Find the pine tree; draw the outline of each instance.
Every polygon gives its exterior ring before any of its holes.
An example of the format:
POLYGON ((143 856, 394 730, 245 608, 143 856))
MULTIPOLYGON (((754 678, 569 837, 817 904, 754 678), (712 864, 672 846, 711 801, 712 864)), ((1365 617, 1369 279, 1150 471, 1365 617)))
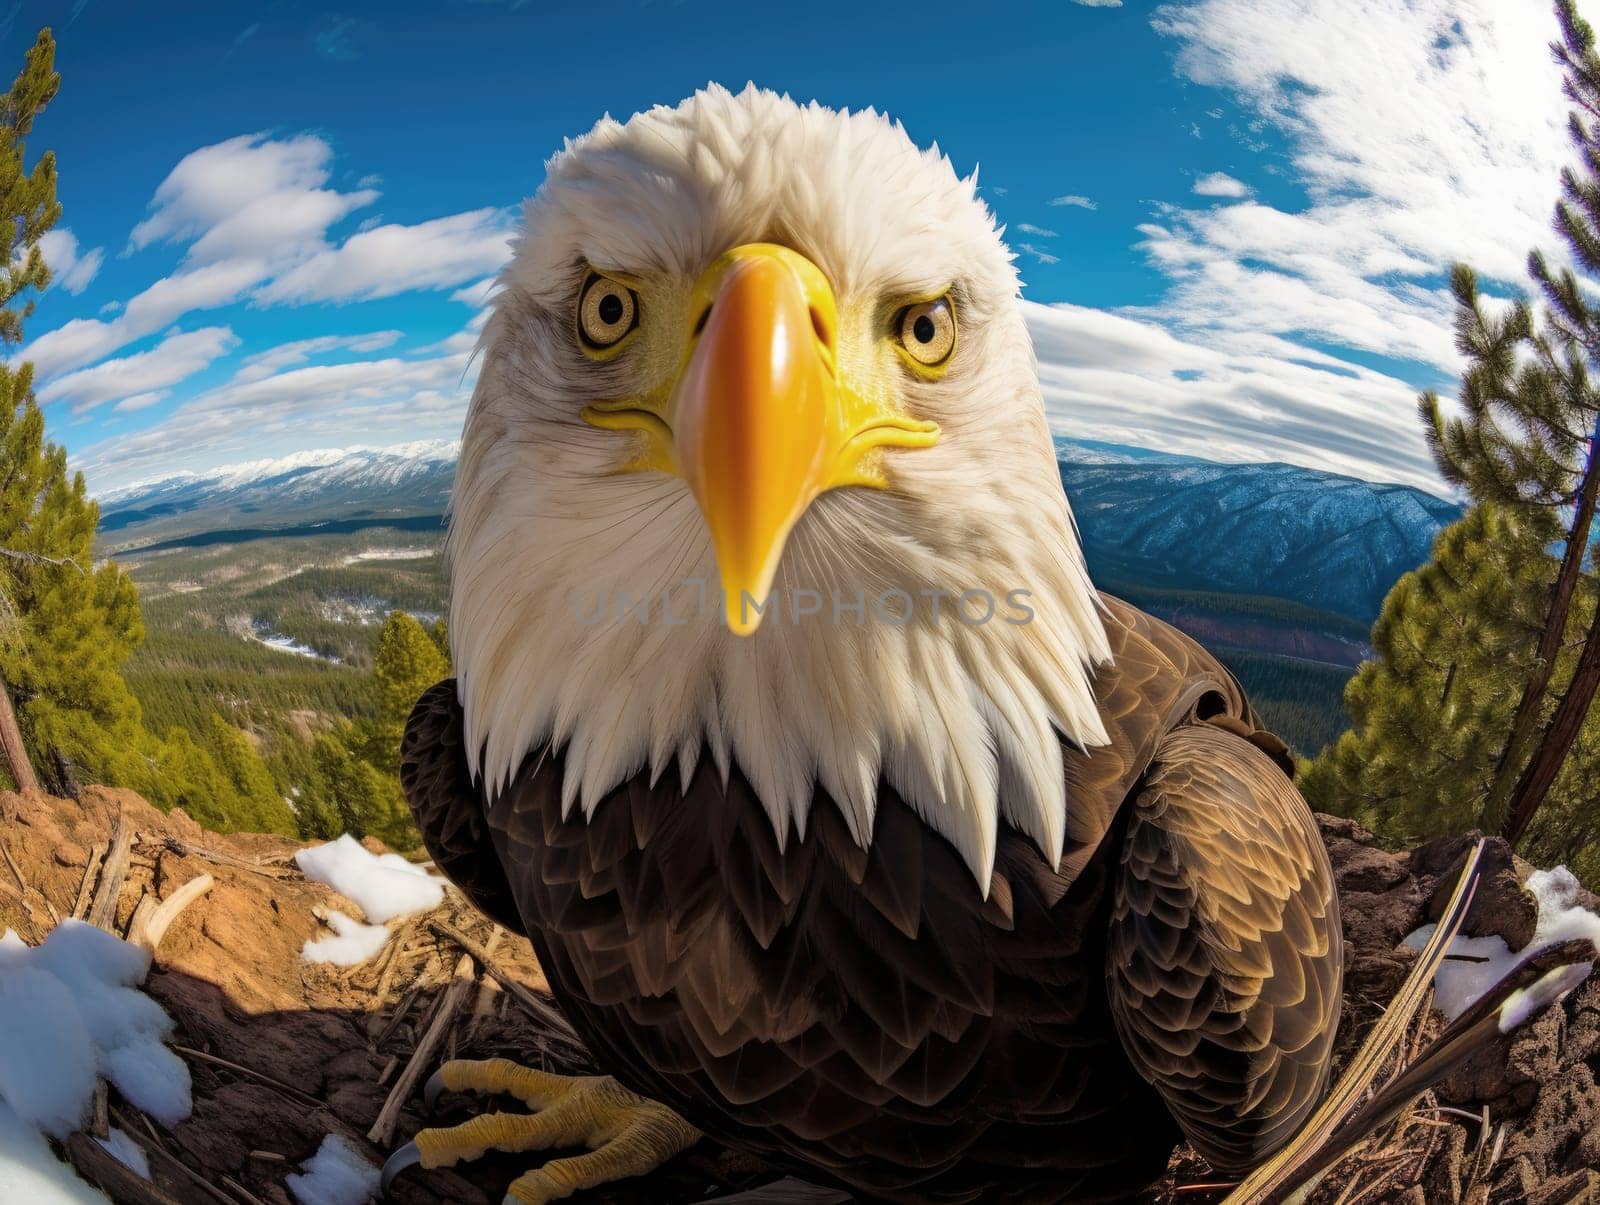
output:
MULTIPOLYGON (((1469 364, 1461 387, 1462 416, 1447 420, 1432 393, 1421 399, 1429 440, 1442 473, 1475 497, 1513 510, 1530 526, 1538 516, 1554 516, 1563 553, 1553 572, 1541 565, 1547 596, 1534 655, 1518 691, 1518 701, 1485 793, 1481 824, 1515 842, 1520 839, 1578 739, 1600 682, 1600 610, 1582 632, 1583 651, 1564 674, 1558 673, 1561 651, 1570 640, 1575 596, 1587 563, 1600 480, 1600 398, 1591 379, 1591 359, 1600 353, 1600 310, 1587 301, 1571 268, 1556 268, 1537 250, 1529 257, 1529 274, 1546 304, 1538 316, 1526 301, 1515 302, 1501 317, 1486 313, 1470 270, 1458 266, 1453 282, 1458 304, 1457 341, 1469 364)), ((1558 0, 1556 11, 1563 38, 1551 50, 1564 72, 1564 91, 1572 106, 1568 127, 1580 164, 1563 170, 1555 224, 1575 262, 1592 275, 1600 274, 1600 66, 1592 30, 1577 13, 1574 0, 1558 0)))
POLYGON ((396 609, 388 615, 379 636, 371 680, 376 713, 371 719, 356 721, 352 747, 362 758, 386 775, 398 776, 400 747, 404 726, 418 697, 428 688, 451 674, 448 654, 441 645, 444 639, 442 622, 431 631, 410 614, 396 609))
MULTIPOLYGON (((59 87, 59 77, 53 68, 54 44, 46 28, 29 51, 24 68, 0 102, 0 266, 0 342, 12 347, 21 340, 23 320, 33 311, 33 300, 18 303, 20 295, 45 288, 51 275, 36 244, 59 217, 54 156, 47 151, 29 172, 24 167, 24 139, 59 87)), ((6 513, 6 502, 27 495, 27 486, 43 484, 28 470, 43 426, 31 399, 31 367, 25 364, 15 368, 0 364, 0 443, 5 459, 0 462, 0 516, 6 513), (24 407, 23 424, 16 421, 19 403, 24 407)), ((18 620, 19 606, 8 578, 21 567, 38 567, 45 553, 5 541, 9 533, 0 517, 0 550, 6 563, 0 565, 0 653, 14 653, 25 638, 18 620)), ((0 662, 0 758, 19 789, 37 789, 37 780, 16 714, 4 664, 0 662)))
MULTIPOLYGON (((1549 512, 1519 512, 1484 503, 1439 534, 1429 563, 1401 578, 1389 594, 1372 633, 1373 656, 1361 666, 1344 693, 1353 725, 1301 775, 1300 788, 1315 808, 1354 816, 1394 843, 1411 844, 1424 835, 1469 829, 1478 824, 1485 788, 1493 776, 1515 706, 1518 688, 1530 670, 1555 561, 1546 552, 1553 526, 1549 512)), ((1593 610, 1594 582, 1584 577, 1577 592, 1578 609, 1593 610)))

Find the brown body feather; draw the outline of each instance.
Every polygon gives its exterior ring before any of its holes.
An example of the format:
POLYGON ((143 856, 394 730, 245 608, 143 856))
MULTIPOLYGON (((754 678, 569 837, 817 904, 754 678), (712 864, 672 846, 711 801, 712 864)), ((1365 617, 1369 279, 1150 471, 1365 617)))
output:
POLYGON ((435 860, 490 915, 529 933, 562 1007, 605 1067, 631 1088, 667 1103, 708 1133, 812 1179, 829 1179, 866 1196, 911 1202, 1125 1200, 1161 1173, 1181 1127, 1222 1166, 1245 1166, 1285 1139, 1321 1093, 1339 1007, 1341 954, 1331 871, 1307 809, 1284 773, 1282 743, 1260 733, 1233 677, 1187 637, 1116 600, 1106 599, 1114 662, 1096 678, 1110 744, 1087 752, 1063 746, 1069 810, 1067 852, 1053 871, 1028 839, 1003 826, 988 900, 954 849, 884 787, 870 851, 855 846, 831 801, 818 799, 806 837, 780 851, 766 816, 736 769, 726 787, 704 759, 685 792, 671 771, 653 788, 643 774, 611 792, 588 821, 560 816, 561 755, 537 755, 488 808, 466 772, 453 682, 424 695, 407 731, 402 772, 407 795, 435 860))

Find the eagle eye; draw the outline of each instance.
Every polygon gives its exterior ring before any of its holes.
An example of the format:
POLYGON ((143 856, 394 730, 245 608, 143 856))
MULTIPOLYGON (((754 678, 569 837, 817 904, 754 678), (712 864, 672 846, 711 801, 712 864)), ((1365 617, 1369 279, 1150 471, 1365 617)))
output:
POLYGON ((592 271, 580 291, 578 305, 578 333, 584 348, 591 352, 605 352, 617 346, 637 325, 640 309, 637 295, 624 284, 592 271))
POLYGON ((947 295, 935 299, 908 305, 899 312, 896 322, 897 335, 902 349, 915 366, 926 369, 939 368, 951 357, 956 343, 956 325, 954 307, 947 295))

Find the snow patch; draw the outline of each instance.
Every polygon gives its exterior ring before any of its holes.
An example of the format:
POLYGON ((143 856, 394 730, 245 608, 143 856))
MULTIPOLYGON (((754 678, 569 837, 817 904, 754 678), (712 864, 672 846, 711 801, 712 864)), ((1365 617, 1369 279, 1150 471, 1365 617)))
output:
POLYGON ((148 1156, 127 1133, 115 1127, 108 1127, 108 1138, 97 1140, 101 1146, 114 1156, 118 1161, 144 1179, 150 1180, 148 1156))
POLYGON ((404 914, 433 909, 443 901, 443 881, 394 853, 375 856, 350 835, 346 834, 336 840, 317 847, 302 850, 294 856, 296 863, 307 878, 328 885, 360 907, 369 923, 379 925, 404 914))
POLYGON ((327 1135, 315 1155, 303 1165, 303 1171, 286 1177, 285 1183, 300 1205, 362 1205, 376 1195, 380 1181, 380 1169, 354 1150, 340 1136, 327 1135))
MULTIPOLYGON (((188 1068, 164 1043, 174 1026, 163 1008, 137 988, 148 973, 150 954, 96 927, 71 919, 62 922, 39 947, 30 947, 9 929, 0 939, 0 1201, 104 1201, 52 1155, 43 1135, 63 1140, 85 1123, 98 1077, 104 1076, 134 1105, 170 1127, 188 1116, 192 1108, 188 1068)), ((135 1170, 148 1174, 130 1139, 113 1135, 107 1148, 135 1170)))
POLYGON ((326 962, 341 966, 355 966, 372 958, 385 946, 389 937, 389 930, 383 925, 366 925, 335 909, 329 914, 328 922, 335 935, 305 942, 301 954, 302 959, 309 962, 326 962))
MULTIPOLYGON (((1548 871, 1535 871, 1524 885, 1537 901, 1538 910, 1535 933, 1524 950, 1512 952, 1501 936, 1478 938, 1458 936, 1448 946, 1447 957, 1436 973, 1434 1006, 1453 1021, 1509 973, 1539 951, 1568 940, 1587 938, 1600 953, 1600 916, 1578 905, 1580 883, 1564 865, 1548 871)), ((1509 1000, 1501 1019, 1502 1033, 1517 1027, 1536 1011, 1586 979, 1594 964, 1590 961, 1575 968, 1558 968, 1509 1000)), ((1419 950, 1427 944, 1437 925, 1428 923, 1406 937, 1403 944, 1419 950)))
POLYGON ((107 1198, 78 1177, 72 1168, 56 1159, 40 1132, 0 1100, 0 1201, 26 1203, 30 1205, 106 1205, 107 1198))

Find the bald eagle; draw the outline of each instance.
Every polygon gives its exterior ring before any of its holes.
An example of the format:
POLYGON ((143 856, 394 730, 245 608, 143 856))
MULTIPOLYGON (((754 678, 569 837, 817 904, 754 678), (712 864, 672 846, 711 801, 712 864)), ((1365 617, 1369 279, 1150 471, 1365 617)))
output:
POLYGON ((1263 732, 1235 678, 1192 640, 1091 585, 1056 465, 1012 257, 975 185, 883 116, 710 87, 678 105, 600 124, 551 159, 492 305, 456 476, 448 544, 454 677, 423 695, 404 737, 403 786, 435 862, 490 916, 531 938, 560 1005, 611 1077, 569 1082, 502 1061, 446 1063, 434 1087, 515 1093, 540 1110, 421 1132, 401 1161, 443 1165, 487 1150, 590 1146, 517 1179, 507 1200, 538 1203, 651 1167, 707 1134, 806 1178, 880 1200, 946 1202, 1126 1200, 1161 1174, 1181 1134, 1223 1172, 1247 1167, 1286 1141, 1323 1091, 1341 1001, 1342 949, 1331 867, 1281 741, 1263 732))

